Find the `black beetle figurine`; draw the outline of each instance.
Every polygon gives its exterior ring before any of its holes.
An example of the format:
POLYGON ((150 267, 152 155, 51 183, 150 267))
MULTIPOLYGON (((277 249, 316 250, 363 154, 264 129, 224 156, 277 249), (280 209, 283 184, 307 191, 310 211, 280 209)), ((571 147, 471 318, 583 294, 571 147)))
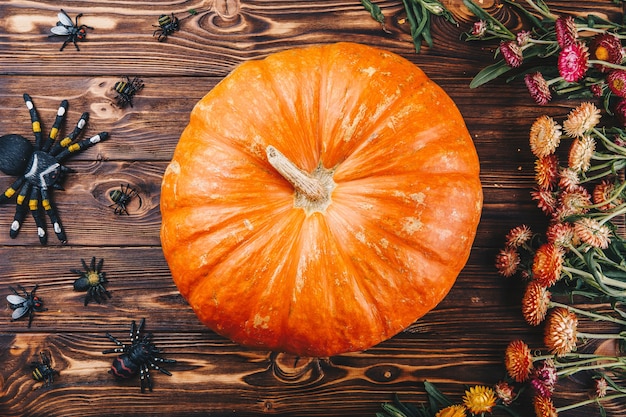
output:
POLYGON ((118 107, 123 108, 129 105, 132 109, 134 95, 142 89, 143 89, 144 85, 143 81, 137 77, 132 78, 131 80, 129 76, 124 76, 124 80, 116 82, 113 88, 118 94, 116 97, 118 107))
POLYGON ((39 382, 43 382, 42 387, 46 387, 53 383, 54 379, 54 374, 59 375, 58 371, 52 368, 50 357, 44 352, 40 352, 40 356, 41 360, 37 361, 31 363, 32 375, 34 380, 39 382))
POLYGON ((84 302, 85 307, 93 299, 99 304, 107 298, 111 298, 110 292, 105 289, 104 284, 108 282, 106 278, 106 273, 102 271, 104 259, 101 259, 96 266, 96 258, 93 256, 89 267, 83 258, 81 260, 84 270, 73 269, 70 271, 81 276, 73 282, 74 291, 86 291, 87 293, 84 302))

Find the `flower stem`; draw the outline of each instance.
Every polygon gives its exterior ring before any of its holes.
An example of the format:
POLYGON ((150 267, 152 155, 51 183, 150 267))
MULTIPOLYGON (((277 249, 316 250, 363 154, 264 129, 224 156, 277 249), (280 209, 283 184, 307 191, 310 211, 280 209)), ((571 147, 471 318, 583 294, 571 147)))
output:
POLYGON ((596 320, 600 320, 607 321, 625 326, 626 326, 626 321, 610 316, 594 313, 589 311, 576 308, 569 305, 564 304, 552 301, 548 304, 552 307, 561 307, 566 309, 571 312, 575 313, 579 315, 583 315, 592 318, 596 320))
POLYGON ((626 396, 626 394, 622 393, 620 394, 616 394, 599 398, 593 398, 589 399, 576 403, 556 408, 556 412, 559 413, 579 407, 591 404, 597 403, 601 400, 604 401, 622 398, 626 396))

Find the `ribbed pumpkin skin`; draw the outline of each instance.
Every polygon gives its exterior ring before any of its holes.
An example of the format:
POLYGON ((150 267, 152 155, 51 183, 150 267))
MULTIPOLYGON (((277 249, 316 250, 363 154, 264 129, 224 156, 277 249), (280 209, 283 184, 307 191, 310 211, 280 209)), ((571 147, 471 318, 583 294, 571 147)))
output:
POLYGON ((434 308, 448 293, 469 256, 483 206, 477 154, 463 120, 452 100, 416 66, 393 53, 358 44, 339 43, 279 52, 262 60, 243 63, 196 104, 163 178, 161 198, 162 226, 162 247, 176 285, 202 322, 218 333, 246 346, 307 356, 328 356, 350 351, 363 350, 388 339, 434 308), (334 187, 328 207, 309 214, 294 205, 294 188, 268 162, 265 149, 270 144, 308 174, 320 165, 333 170, 334 187))

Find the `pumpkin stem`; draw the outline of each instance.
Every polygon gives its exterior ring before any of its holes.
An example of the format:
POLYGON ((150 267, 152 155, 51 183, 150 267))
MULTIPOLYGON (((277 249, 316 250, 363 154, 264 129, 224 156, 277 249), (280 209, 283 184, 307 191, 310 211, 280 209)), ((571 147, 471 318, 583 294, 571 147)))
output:
POLYGON ((331 201, 331 194, 336 185, 332 178, 335 169, 326 169, 321 164, 310 174, 300 169, 282 153, 272 146, 267 146, 266 151, 268 161, 287 181, 291 183, 296 192, 294 206, 303 208, 308 214, 324 211, 331 201))

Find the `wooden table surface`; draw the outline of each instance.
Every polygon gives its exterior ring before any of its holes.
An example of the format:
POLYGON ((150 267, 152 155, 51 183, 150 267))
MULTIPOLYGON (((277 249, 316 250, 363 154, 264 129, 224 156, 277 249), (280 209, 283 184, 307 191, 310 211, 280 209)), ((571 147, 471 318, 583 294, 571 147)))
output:
MULTIPOLYGON (((474 20, 460 0, 444 1, 461 24, 458 28, 436 18, 433 23, 434 46, 415 54, 400 0, 378 1, 387 17, 388 34, 369 16, 358 0, 277 1, 247 0, 241 2, 229 0, 226 14, 223 1, 90 1, 72 2, 11 0, 0 3, 0 106, 1 134, 18 133, 32 140, 29 116, 21 95, 31 94, 47 133, 61 99, 69 99, 68 128, 74 125, 83 111, 91 112, 85 136, 108 130, 110 138, 66 162, 74 170, 54 196, 69 242, 62 246, 52 234, 46 247, 39 244, 33 219, 28 215, 16 240, 8 236, 15 209, 14 201, 0 206, 0 292, 4 301, 10 286, 39 287, 37 291, 49 311, 36 314, 30 329, 25 320, 11 321, 11 310, 6 303, 0 321, 0 416, 100 416, 123 415, 184 416, 196 415, 373 416, 397 392, 405 402, 418 403, 426 399, 422 383, 429 380, 458 400, 468 384, 494 384, 504 376, 503 352, 510 339, 523 338, 532 346, 541 347, 541 330, 525 325, 519 309, 521 282, 500 278, 493 265, 508 229, 521 223, 542 224, 543 217, 528 196, 533 186, 533 158, 528 148, 528 128, 538 115, 565 116, 573 104, 560 100, 540 109, 532 102, 523 85, 500 80, 476 90, 467 87, 472 77, 493 59, 492 44, 462 42, 460 35, 474 20), (195 103, 240 63, 293 47, 329 43, 339 40, 358 42, 394 51, 418 65, 455 100, 476 143, 486 204, 470 259, 447 298, 433 311, 394 338, 368 350, 326 358, 300 358, 243 348, 203 327, 177 291, 161 251, 159 199, 162 175, 195 103), (119 383, 107 372, 115 355, 103 355, 102 350, 113 347, 107 332, 127 342, 130 321, 143 319, 165 357, 177 360, 170 377, 153 371, 154 392, 141 394, 138 379, 119 383), (73 292, 72 285, 77 276, 69 271, 94 257, 103 259, 112 299, 83 306, 84 293, 73 292), (77 52, 71 43, 60 53, 62 38, 47 37, 61 7, 72 17, 82 12, 81 23, 93 26, 77 52), (146 86, 135 98, 134 107, 116 108, 112 86, 125 75, 142 77, 146 86), (38 389, 41 384, 32 379, 29 365, 41 351, 49 352, 59 374, 51 387, 38 389), (160 13, 185 16, 191 8, 200 12, 181 22, 181 29, 161 44, 151 36, 160 13), (141 206, 134 200, 126 217, 113 214, 109 192, 127 183, 141 194, 141 206)), ((548 1, 554 11, 595 12, 619 21, 624 7, 607 0, 587 1, 548 1)), ((556 392, 556 404, 581 395, 574 380, 570 389, 556 392)), ((611 416, 626 415, 624 403, 606 406, 611 416)), ((0 173, 0 189, 5 190, 15 178, 0 173)), ((596 407, 562 415, 596 415, 596 407)), ((482 2, 487 10, 498 11, 492 0, 482 2)), ((502 15, 515 27, 517 17, 502 15)))

